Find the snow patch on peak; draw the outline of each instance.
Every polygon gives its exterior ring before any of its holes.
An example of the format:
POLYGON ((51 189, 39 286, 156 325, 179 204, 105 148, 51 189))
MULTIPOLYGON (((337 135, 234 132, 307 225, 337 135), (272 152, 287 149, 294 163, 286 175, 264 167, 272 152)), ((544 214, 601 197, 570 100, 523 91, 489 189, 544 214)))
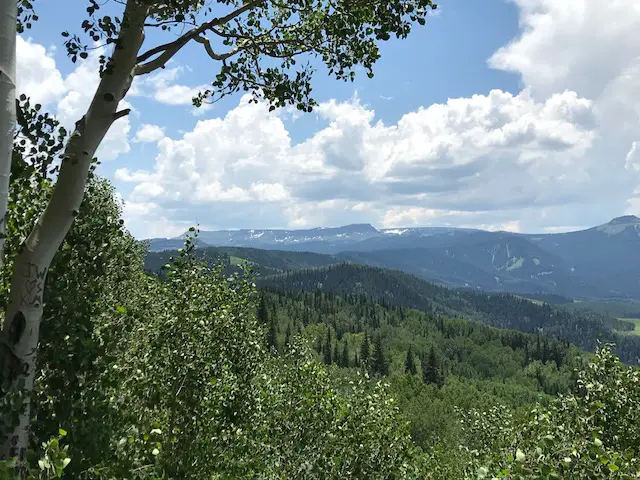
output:
POLYGON ((388 235, 402 235, 408 231, 408 229, 390 229, 388 230, 383 230, 382 233, 388 235))

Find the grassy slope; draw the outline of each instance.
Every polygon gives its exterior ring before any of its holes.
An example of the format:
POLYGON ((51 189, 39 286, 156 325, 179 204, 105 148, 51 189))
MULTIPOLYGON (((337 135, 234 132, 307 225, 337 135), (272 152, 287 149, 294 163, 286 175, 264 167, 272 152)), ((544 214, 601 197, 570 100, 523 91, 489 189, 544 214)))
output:
POLYGON ((622 332, 625 333, 635 335, 640 335, 640 318, 633 318, 619 317, 619 321, 620 320, 624 322, 631 323, 634 325, 634 329, 626 332, 622 332))

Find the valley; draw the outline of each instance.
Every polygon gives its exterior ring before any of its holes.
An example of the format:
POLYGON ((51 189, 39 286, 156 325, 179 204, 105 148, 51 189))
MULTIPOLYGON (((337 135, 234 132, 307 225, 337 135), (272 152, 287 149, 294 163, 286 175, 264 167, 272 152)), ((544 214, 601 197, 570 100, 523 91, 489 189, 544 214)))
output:
MULTIPOLYGON (((486 292, 468 288, 455 288, 428 282, 416 275, 397 270, 344 261, 343 257, 304 252, 258 249, 238 247, 197 247, 194 254, 211 265, 222 264, 226 275, 242 272, 242 263, 249 265, 259 287, 273 291, 295 294, 314 292, 336 295, 361 295, 369 301, 394 307, 413 308, 430 314, 459 318, 482 323, 495 327, 517 330, 526 333, 538 333, 571 343, 584 350, 593 351, 600 344, 609 342, 616 343, 615 351, 624 361, 634 364, 640 362, 640 338, 629 334, 635 328, 633 323, 619 319, 621 312, 629 312, 636 302, 620 301, 608 304, 618 308, 606 308, 607 302, 575 302, 569 298, 552 294, 515 295, 503 292, 486 292)), ((144 265, 151 273, 161 273, 161 267, 178 251, 148 252, 144 265)))

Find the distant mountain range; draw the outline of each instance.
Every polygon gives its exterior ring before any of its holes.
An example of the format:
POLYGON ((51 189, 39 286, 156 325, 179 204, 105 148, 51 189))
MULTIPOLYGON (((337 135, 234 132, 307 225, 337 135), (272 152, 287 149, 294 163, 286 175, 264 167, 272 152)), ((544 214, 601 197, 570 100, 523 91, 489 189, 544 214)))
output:
MULTIPOLYGON (((334 228, 318 228, 302 230, 265 230, 201 231, 198 238, 199 246, 247 247, 295 252, 308 252, 333 255, 326 263, 344 261, 400 270, 448 286, 519 293, 549 293, 582 298, 629 298, 640 299, 640 218, 632 215, 616 218, 606 224, 580 231, 554 234, 525 234, 439 227, 388 229, 377 229, 368 224, 357 224, 334 228)), ((174 238, 149 240, 150 251, 155 252, 180 248, 186 235, 174 238)))

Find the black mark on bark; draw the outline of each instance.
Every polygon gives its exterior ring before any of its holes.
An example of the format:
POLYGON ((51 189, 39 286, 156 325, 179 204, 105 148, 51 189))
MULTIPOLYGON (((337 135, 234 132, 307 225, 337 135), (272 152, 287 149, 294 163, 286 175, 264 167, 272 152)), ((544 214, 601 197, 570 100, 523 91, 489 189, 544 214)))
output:
POLYGON ((41 306, 45 277, 46 279, 46 268, 39 270, 37 265, 30 263, 27 266, 27 277, 25 281, 22 299, 23 305, 36 308, 41 306))
POLYGON ((19 311, 15 314, 13 319, 8 329, 8 339, 12 346, 18 344, 21 339, 26 327, 26 321, 25 317, 23 313, 19 311))

